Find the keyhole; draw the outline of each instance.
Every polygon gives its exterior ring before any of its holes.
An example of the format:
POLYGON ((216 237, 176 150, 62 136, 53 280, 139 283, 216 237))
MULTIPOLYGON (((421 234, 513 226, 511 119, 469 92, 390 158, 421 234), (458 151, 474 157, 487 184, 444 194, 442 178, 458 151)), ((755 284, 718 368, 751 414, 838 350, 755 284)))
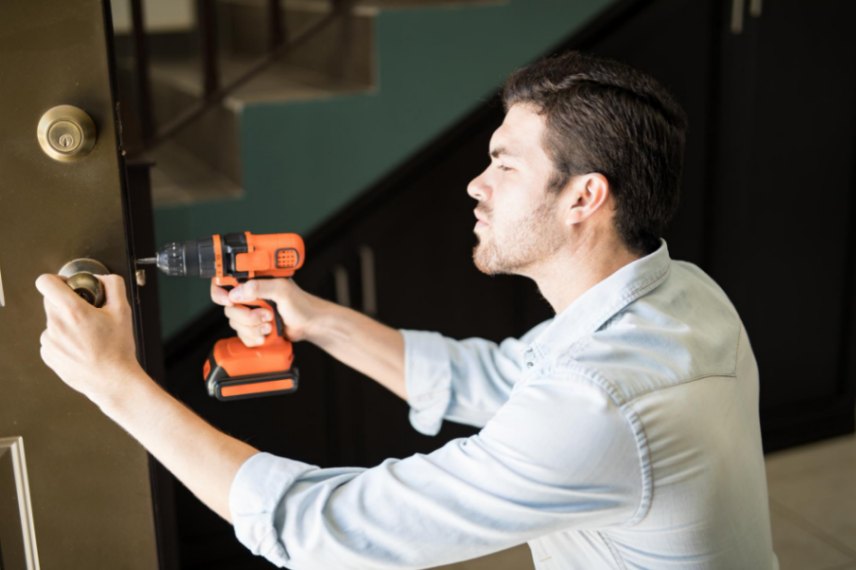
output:
POLYGON ((59 143, 61 147, 65 148, 69 148, 73 145, 74 141, 73 137, 69 134, 64 134, 59 137, 59 143))
POLYGON ((92 291, 82 288, 78 288, 74 290, 76 294, 85 300, 88 304, 95 305, 95 296, 92 291))

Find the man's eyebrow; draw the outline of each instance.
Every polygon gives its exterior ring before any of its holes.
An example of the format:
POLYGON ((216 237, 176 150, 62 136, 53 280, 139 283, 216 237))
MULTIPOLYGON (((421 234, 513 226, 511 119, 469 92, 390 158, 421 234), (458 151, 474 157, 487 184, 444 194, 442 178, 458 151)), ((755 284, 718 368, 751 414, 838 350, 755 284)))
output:
POLYGON ((498 146, 491 150, 490 151, 490 156, 493 158, 497 158, 501 155, 512 156, 517 156, 513 152, 509 151, 506 147, 502 146, 498 146))

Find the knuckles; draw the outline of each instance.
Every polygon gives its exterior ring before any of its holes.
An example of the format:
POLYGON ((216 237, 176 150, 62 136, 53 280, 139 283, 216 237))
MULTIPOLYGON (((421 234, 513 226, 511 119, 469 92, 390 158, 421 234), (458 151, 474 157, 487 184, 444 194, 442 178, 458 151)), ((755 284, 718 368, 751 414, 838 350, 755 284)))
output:
POLYGON ((83 323, 86 319, 86 309, 88 309, 88 305, 84 305, 81 303, 66 306, 65 312, 66 320, 72 324, 79 325, 83 323))

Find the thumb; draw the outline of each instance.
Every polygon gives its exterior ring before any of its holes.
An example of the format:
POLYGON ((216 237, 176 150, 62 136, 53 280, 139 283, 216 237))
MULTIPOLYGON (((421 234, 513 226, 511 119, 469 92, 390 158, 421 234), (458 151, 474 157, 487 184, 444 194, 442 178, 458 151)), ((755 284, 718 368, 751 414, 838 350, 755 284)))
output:
POLYGON ((38 277, 35 283, 37 289, 44 297, 49 302, 54 305, 68 308, 77 304, 81 300, 72 291, 61 277, 51 274, 43 274, 38 277))

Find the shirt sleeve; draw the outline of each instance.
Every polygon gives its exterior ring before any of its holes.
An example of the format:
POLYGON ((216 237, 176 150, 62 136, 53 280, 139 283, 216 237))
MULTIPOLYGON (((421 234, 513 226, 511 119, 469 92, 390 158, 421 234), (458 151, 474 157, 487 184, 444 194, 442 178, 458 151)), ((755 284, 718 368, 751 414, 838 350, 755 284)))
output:
POLYGON ((634 427, 601 389, 584 381, 537 379, 515 388, 507 403, 476 436, 452 441, 431 454, 386 461, 372 469, 325 469, 263 453, 251 457, 240 469, 231 487, 230 506, 237 536, 251 551, 292 570, 336 569, 411 569, 446 564, 488 554, 560 530, 603 527, 627 523, 635 516, 642 501, 642 467, 634 427))
POLYGON ((511 389, 521 376, 521 365, 527 337, 533 334, 534 330, 522 339, 509 338, 499 344, 484 339, 474 338, 459 341, 431 332, 401 330, 405 341, 405 378, 411 423, 416 430, 427 435, 434 435, 439 432, 444 418, 460 423, 482 427, 508 399, 511 389))

